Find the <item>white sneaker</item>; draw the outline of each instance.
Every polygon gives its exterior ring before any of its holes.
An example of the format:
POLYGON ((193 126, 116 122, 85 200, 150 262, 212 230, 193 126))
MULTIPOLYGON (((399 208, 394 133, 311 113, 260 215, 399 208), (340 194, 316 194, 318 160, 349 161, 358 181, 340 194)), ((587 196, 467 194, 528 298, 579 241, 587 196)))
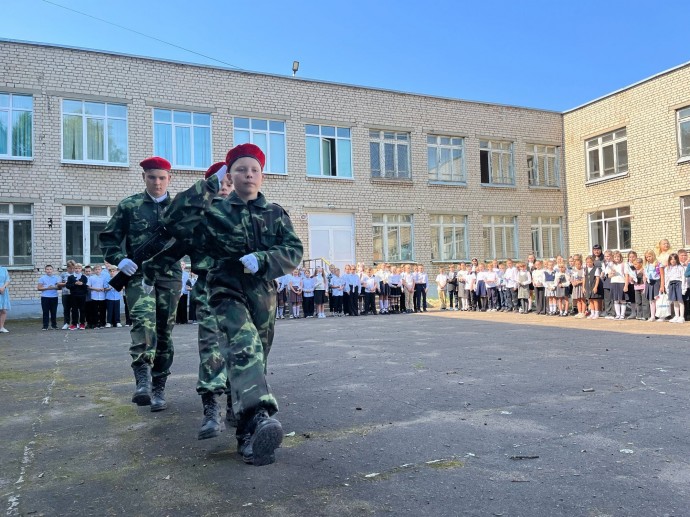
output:
POLYGON ((68 330, 70 325, 67 323, 66 323, 62 326, 62 330, 68 330))
POLYGON ((117 323, 116 326, 117 328, 121 328, 122 326, 122 324, 121 323, 117 323))
POLYGON ((611 320, 616 319, 616 317, 608 315, 604 317, 606 318, 604 319, 611 320))
POLYGON ((0 333, 9 333, 9 329, 8 331, 7 329, 3 327, 4 328, 0 328, 0 333))
POLYGON ((106 323, 105 328, 111 328, 112 326, 112 324, 108 323, 106 323))

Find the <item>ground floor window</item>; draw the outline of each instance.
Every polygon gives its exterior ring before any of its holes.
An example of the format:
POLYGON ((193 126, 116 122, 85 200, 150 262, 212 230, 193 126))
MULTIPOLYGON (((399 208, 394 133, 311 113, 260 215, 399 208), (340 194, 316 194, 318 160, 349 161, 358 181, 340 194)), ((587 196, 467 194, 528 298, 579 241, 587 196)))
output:
POLYGON ((562 230, 562 218, 553 216, 538 216, 532 218, 531 226, 532 242, 532 249, 539 258, 554 258, 562 254, 563 247, 562 230))
POLYGON ((469 258, 468 245, 468 239, 467 216, 463 215, 432 215, 430 228, 431 232, 431 257, 432 261, 464 261, 469 258))
POLYGON ((631 225, 630 207, 621 207, 612 209, 594 212, 589 214, 590 239, 590 249, 593 245, 598 244, 604 249, 627 251, 632 248, 631 225))
POLYGON ((7 266, 25 266, 33 264, 32 247, 33 205, 17 203, 0 203, 0 264, 7 266))
POLYGON ((103 263, 103 255, 100 249, 98 236, 105 228, 110 218, 117 208, 113 206, 94 206, 66 205, 64 209, 64 225, 63 229, 64 249, 64 262, 71 260, 84 265, 103 263))
POLYGON ((517 216, 495 215, 483 216, 484 260, 499 259, 497 260, 512 258, 516 257, 518 253, 517 248, 517 216))
POLYGON ((413 261, 413 216, 406 214, 373 214, 372 218, 373 242, 373 262, 413 261))

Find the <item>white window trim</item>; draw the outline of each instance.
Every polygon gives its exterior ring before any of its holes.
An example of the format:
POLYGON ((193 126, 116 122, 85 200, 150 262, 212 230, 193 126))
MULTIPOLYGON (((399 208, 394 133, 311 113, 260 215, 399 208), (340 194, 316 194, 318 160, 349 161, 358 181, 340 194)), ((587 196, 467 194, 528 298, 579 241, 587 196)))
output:
POLYGON ((547 258, 544 254, 544 250, 543 229, 547 228, 552 229, 558 229, 559 233, 559 244, 561 255, 564 249, 563 244, 563 217, 554 215, 539 215, 537 216, 532 216, 530 231, 533 232, 536 228, 539 232, 539 234, 541 249, 532 249, 539 258, 543 259, 547 258), (558 218, 559 223, 545 223, 542 218, 558 218), (538 219, 536 225, 533 219, 538 219))
POLYGON ((624 141, 626 142, 626 152, 628 139, 627 132, 627 127, 620 127, 620 128, 586 139, 584 143, 585 155, 585 159, 586 185, 617 178, 623 177, 629 175, 629 152, 628 159, 627 170, 606 175, 605 176, 604 171, 603 148, 610 145, 613 147, 614 155, 614 164, 617 169, 618 159, 618 153, 617 144, 624 141), (597 177, 591 177, 590 172, 590 151, 595 149, 598 151, 600 171, 597 177), (609 142, 602 142, 601 139, 610 134, 612 135, 621 130, 626 130, 626 136, 613 139, 609 142), (594 140, 598 140, 597 146, 589 147, 588 143, 594 140))
POLYGON ((265 152, 266 156, 266 162, 270 163, 271 159, 270 138, 270 134, 282 134, 285 142, 284 164, 283 164, 285 172, 275 172, 267 170, 262 171, 266 174, 280 176, 288 176, 288 163, 287 156, 288 152, 287 143, 287 123, 285 119, 265 118, 267 117, 253 116, 233 115, 233 142, 236 146, 235 131, 247 131, 250 135, 250 142, 254 144, 254 133, 267 134, 267 142, 268 148, 265 152), (251 128, 251 120, 263 120, 267 122, 267 130, 256 130, 251 128), (250 128, 237 128, 235 125, 235 118, 244 118, 250 120, 250 128), (284 131, 281 132, 270 129, 270 122, 279 122, 284 124, 284 131))
MULTIPOLYGON (((489 169, 489 183, 481 182, 481 186, 502 187, 506 187, 510 188, 516 186, 514 162, 514 142, 506 140, 501 140, 481 139, 480 142, 487 142, 489 145, 489 149, 479 147, 480 155, 482 151, 487 151, 489 155, 488 165, 489 169), (510 183, 497 183, 493 181, 492 159, 491 158, 492 153, 496 153, 500 154, 501 158, 505 155, 509 155, 509 173, 511 181, 510 183), (492 144, 507 143, 511 146, 508 151, 501 149, 493 149, 492 144)), ((480 162, 480 181, 481 179, 481 160, 480 162)))
MULTIPOLYGON (((60 100, 60 147, 61 163, 66 164, 81 164, 102 166, 109 167, 118 167, 129 168, 130 145, 129 138, 129 105, 113 102, 95 101, 65 97, 60 100), (70 160, 64 158, 64 101, 88 102, 100 103, 106 105, 106 114, 108 104, 124 106, 126 109, 126 115, 124 118, 126 127, 127 143, 127 158, 125 162, 114 162, 83 159, 84 160, 70 160)), ((107 121, 110 118, 117 120, 124 120, 119 117, 108 117, 107 115, 103 118, 106 122, 104 125, 104 141, 107 142, 107 121)), ((84 124, 83 129, 83 149, 84 155, 86 155, 87 143, 87 134, 86 127, 84 124)), ((82 113, 82 120, 85 121, 87 116, 82 113)), ((104 156, 108 155, 107 143, 104 156)), ((100 118, 102 117, 91 117, 94 118, 100 118)))
POLYGON ((87 265, 91 264, 90 247, 90 226, 91 222, 103 222, 107 223, 115 212, 117 207, 112 205, 98 205, 98 204, 89 205, 69 204, 62 205, 62 226, 61 230, 62 260, 63 265, 67 263, 67 252, 66 248, 67 244, 66 227, 68 221, 77 222, 82 222, 82 233, 83 265, 87 265), (95 216, 91 216, 90 212, 92 206, 102 207, 107 206, 108 210, 108 215, 103 216, 99 215, 95 216), (66 206, 81 206, 83 211, 81 215, 66 215, 66 206))
POLYGON ((377 128, 369 128, 369 143, 378 143, 379 147, 379 164, 380 176, 374 176, 371 167, 371 156, 369 165, 370 171, 370 178, 374 180, 412 181, 411 146, 411 133, 406 131, 394 130, 389 130, 377 128), (407 159, 408 167, 407 176, 400 176, 398 150, 398 144, 394 145, 394 160, 395 176, 391 177, 386 176, 385 165, 385 143, 395 143, 399 141, 396 139, 391 140, 384 137, 384 133, 404 134, 408 136, 407 140, 399 140, 407 146, 407 159), (371 134, 372 130, 380 133, 378 138, 372 138, 371 134))
POLYGON ((456 185, 467 186, 467 180, 466 157, 465 138, 456 136, 436 134, 430 134, 426 136, 437 138, 437 143, 432 144, 427 141, 427 170, 428 168, 428 151, 429 147, 435 148, 437 152, 437 160, 440 164, 440 153, 442 148, 447 148, 451 150, 451 156, 453 149, 460 149, 462 154, 460 166, 462 179, 454 180, 445 180, 438 178, 433 179, 429 176, 429 184, 456 185), (460 145, 446 144, 441 144, 438 139, 441 138, 450 138, 452 143, 452 139, 460 139, 461 141, 460 145))
MULTIPOLYGON (((680 196, 681 206, 681 219, 682 235, 683 241, 686 241, 686 237, 688 229, 685 224, 685 213, 688 212, 690 213, 690 195, 686 196, 680 196), (688 201, 687 206, 685 203, 686 198, 688 201)), ((690 246, 690 238, 687 242, 683 242, 683 247, 686 248, 690 246)))
POLYGON ((538 146, 550 148, 554 149, 553 154, 549 153, 540 153, 535 150, 526 150, 526 156, 528 160, 531 155, 534 161, 533 163, 539 164, 538 157, 554 157, 554 164, 555 170, 554 175, 555 185, 539 184, 532 184, 531 179, 532 176, 531 171, 528 167, 528 184, 529 188, 559 189, 561 187, 560 170, 560 147, 552 145, 532 143, 525 144, 533 149, 538 146))
POLYGON ((152 134, 153 138, 152 147, 152 154, 157 155, 155 148, 155 138, 156 124, 165 124, 172 127, 172 155, 170 161, 173 170, 206 171, 213 163, 213 115, 209 112, 187 110, 154 106, 151 111, 152 123, 152 134), (194 161, 194 127, 208 127, 209 131, 209 155, 211 159, 211 163, 204 167, 196 167, 193 165, 194 161), (175 127, 190 127, 190 155, 192 164, 188 165, 182 165, 175 163, 176 151, 176 138, 175 127), (171 122, 159 122, 155 120, 155 110, 163 110, 171 112, 171 122), (183 113, 190 113, 191 124, 174 122, 174 112, 183 113), (210 119, 208 126, 204 125, 194 124, 194 114, 208 115, 210 119))
MULTIPOLYGON (((355 171, 354 170, 352 132, 352 128, 348 126, 325 124, 308 123, 304 125, 305 149, 305 170, 307 162, 306 157, 308 152, 306 142, 309 137, 317 137, 321 140, 325 138, 334 138, 336 142, 335 148, 336 156, 336 175, 334 176, 323 174, 322 166, 323 160, 321 144, 319 147, 319 161, 321 174, 311 174, 306 170, 306 178, 332 179, 354 180, 355 171), (337 164, 338 149, 337 140, 348 140, 350 143, 350 155, 351 177, 343 176, 338 173, 337 164), (335 136, 333 137, 322 135, 322 127, 335 127, 335 136), (319 126, 319 135, 309 134, 306 133, 306 125, 319 126), (346 129, 351 132, 348 138, 338 136, 338 129, 346 129)), ((287 153, 287 141, 286 143, 286 155, 287 153)))
MULTIPOLYGON (((592 215, 597 214, 598 218, 594 221, 599 221, 603 223, 614 220, 619 221, 622 219, 629 219, 631 224, 632 222, 632 214, 629 206, 619 206, 610 210, 616 210, 617 215, 613 217, 604 218, 603 213, 607 210, 599 210, 587 213, 587 219, 589 240, 590 244, 589 249, 591 249, 594 244, 599 244, 603 249, 607 249, 608 233, 606 229, 606 224, 604 224, 604 229, 603 242, 593 242, 592 227, 592 215), (618 215, 618 210, 621 208, 628 208, 629 214, 622 216, 618 215)), ((620 233, 617 236, 617 242, 618 246, 616 248, 623 252, 628 252, 631 248, 620 248, 620 233)), ((632 224, 631 225, 631 244, 632 242, 632 224)), ((620 225, 618 224, 618 228, 620 229, 620 225)))
MULTIPOLYGON (((465 222, 447 222, 443 221, 439 223, 431 222, 430 224, 430 228, 438 228, 439 230, 438 241, 439 257, 435 259, 432 259, 432 262, 445 262, 466 261, 470 259, 469 248, 469 227, 467 215, 443 214, 431 214, 432 217, 439 216, 444 218, 449 217, 463 218, 465 222), (464 240, 465 258, 459 257, 447 257, 443 256, 443 230, 448 227, 453 228, 453 238, 454 242, 457 242, 455 228, 463 228, 464 240)), ((430 230, 430 234, 434 234, 430 230)))
MULTIPOLYGON (((12 133, 12 118, 11 116, 14 110, 13 108, 0 108, 0 110, 7 111, 8 113, 8 131, 7 144, 8 154, 0 154, 0 160, 33 161, 34 157, 33 152, 35 148, 35 138, 34 99, 33 95, 27 94, 14 93, 5 91, 0 91, 0 93, 9 95, 11 100, 15 96, 23 96, 32 98, 32 109, 30 110, 31 116, 31 156, 15 156, 11 155, 12 145, 12 141, 11 137, 12 133)), ((22 110, 18 110, 24 112, 29 110, 20 109, 22 110)))
MULTIPOLYGON (((491 260, 496 259, 500 260, 515 259, 518 255, 519 242, 518 221, 517 216, 507 214, 503 215, 493 214, 483 216, 482 221, 482 229, 489 228, 491 229, 490 236, 490 245, 493 257, 486 257, 485 260, 491 260), (513 232, 513 252, 512 256, 508 256, 502 257, 497 255, 495 236, 495 230, 498 228, 507 228, 512 226, 513 232), (504 223, 494 223, 494 217, 509 217, 513 219, 512 225, 504 223), (484 217, 491 218, 488 223, 484 221, 484 217)), ((507 253, 509 250, 505 249, 507 253)))
MULTIPOLYGON (((400 263, 415 263, 414 228, 414 215, 409 213, 376 213, 384 218, 384 222, 376 222, 372 221, 372 227, 379 226, 383 228, 382 236, 383 256, 381 262, 400 263), (405 227, 410 227, 410 233, 411 255, 410 259, 391 260, 387 255, 388 251, 388 229, 394 227, 398 228, 405 227), (388 216, 398 216, 401 215, 407 215, 411 217, 411 222, 408 223, 395 221, 389 223, 388 216)), ((401 256, 402 245, 399 238, 398 239, 398 250, 401 256)), ((373 243, 373 231, 372 233, 372 245, 373 243)), ((398 237, 400 234, 398 229, 398 237)))
POLYGON ((682 154, 681 129, 681 123, 688 123, 690 126, 690 106, 686 106, 676 110, 676 118, 677 122, 676 127, 677 131, 678 159, 678 163, 682 163, 690 161, 690 150, 687 155, 682 154), (682 110, 689 110, 688 115, 681 119, 681 114, 680 116, 682 110))
POLYGON ((0 214, 0 220, 5 221, 9 221, 8 230, 8 261, 7 268, 19 270, 24 269, 33 269, 34 260, 35 240, 34 234, 35 230, 34 217, 35 215, 33 203, 13 202, 6 203, 2 201, 2 204, 9 204, 10 214, 0 214), (31 221, 31 257, 30 255, 31 264, 14 264, 14 227, 13 222, 18 221, 27 221, 31 221), (14 205, 19 204, 23 205, 27 204, 31 206, 31 214, 14 214, 14 205))

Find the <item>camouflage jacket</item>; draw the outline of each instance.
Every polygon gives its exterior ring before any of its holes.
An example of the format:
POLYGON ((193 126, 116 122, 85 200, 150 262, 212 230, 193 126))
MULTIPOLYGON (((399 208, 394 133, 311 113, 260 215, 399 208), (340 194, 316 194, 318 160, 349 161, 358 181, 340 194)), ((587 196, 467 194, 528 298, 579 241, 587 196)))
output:
POLYGON ((174 240, 163 250, 142 264, 142 270, 145 282, 149 285, 153 285, 156 277, 178 264, 183 257, 189 256, 191 263, 191 271, 200 276, 205 276, 210 268, 213 266, 214 261, 190 242, 179 240, 174 240))
MULTIPOLYGON (((115 213, 99 236, 100 246, 104 256, 104 260, 116 266, 123 259, 132 256, 134 250, 148 238, 152 235, 156 228, 163 224, 163 214, 165 210, 171 203, 171 196, 159 203, 155 202, 149 194, 145 191, 126 198, 119 203, 115 213), (124 252, 122 244, 124 240, 124 252)), ((181 271, 179 263, 172 266, 161 274, 172 280, 181 280, 181 271)))
POLYGON ((268 202, 261 192, 257 199, 246 203, 233 192, 225 199, 216 198, 219 186, 218 179, 215 175, 207 180, 199 180, 190 189, 177 195, 163 217, 166 228, 176 239, 190 243, 213 259, 216 267, 240 273, 244 270, 238 258, 253 252, 257 256, 259 269, 256 275, 270 281, 291 271, 299 264, 303 253, 303 245, 293 229, 289 216, 280 206, 268 202))

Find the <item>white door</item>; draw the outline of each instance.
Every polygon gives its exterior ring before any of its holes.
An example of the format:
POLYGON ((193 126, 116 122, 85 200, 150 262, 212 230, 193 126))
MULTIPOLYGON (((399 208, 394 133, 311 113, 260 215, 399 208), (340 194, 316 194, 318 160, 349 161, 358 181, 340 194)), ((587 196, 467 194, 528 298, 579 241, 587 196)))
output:
POLYGON ((335 264, 342 272, 345 264, 355 264, 354 241, 354 214, 326 213, 311 213, 309 217, 309 234, 310 250, 309 259, 325 258, 329 263, 335 264))

